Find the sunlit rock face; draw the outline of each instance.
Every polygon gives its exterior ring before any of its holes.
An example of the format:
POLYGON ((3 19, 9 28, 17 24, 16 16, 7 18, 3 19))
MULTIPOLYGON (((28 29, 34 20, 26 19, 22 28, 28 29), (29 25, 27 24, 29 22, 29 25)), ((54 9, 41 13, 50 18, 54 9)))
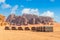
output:
POLYGON ((16 17, 15 14, 11 14, 7 17, 6 22, 10 22, 10 23, 14 20, 15 20, 16 17))
POLYGON ((17 16, 14 14, 12 14, 8 16, 6 20, 6 22, 9 22, 11 24, 21 25, 32 24, 41 24, 39 23, 43 24, 46 24, 53 23, 53 18, 49 17, 40 16, 29 14, 24 14, 21 16, 17 16))
POLYGON ((5 16, 0 14, 0 26, 4 26, 8 24, 4 21, 6 20, 5 16))
POLYGON ((28 24, 27 23, 27 19, 25 17, 19 16, 14 15, 16 14, 12 14, 8 16, 6 20, 6 22, 9 22, 11 24, 22 25, 28 24))
POLYGON ((51 23, 49 22, 53 23, 53 18, 49 17, 41 16, 39 16, 40 23, 47 24, 51 23))
POLYGON ((5 20, 5 16, 4 16, 0 14, 0 22, 6 21, 5 20))
POLYGON ((21 16, 25 16, 23 17, 27 18, 28 22, 28 24, 35 24, 36 17, 37 18, 39 17, 36 15, 28 14, 24 14, 21 16))
POLYGON ((17 25, 19 25, 17 24, 23 25, 27 24, 27 22, 26 18, 22 17, 23 16, 19 16, 17 17, 16 17, 15 22, 17 25))
POLYGON ((28 21, 29 24, 37 24, 41 23, 44 24, 48 24, 49 22, 53 22, 53 18, 49 17, 41 16, 29 14, 23 14, 22 16, 26 17, 28 21))

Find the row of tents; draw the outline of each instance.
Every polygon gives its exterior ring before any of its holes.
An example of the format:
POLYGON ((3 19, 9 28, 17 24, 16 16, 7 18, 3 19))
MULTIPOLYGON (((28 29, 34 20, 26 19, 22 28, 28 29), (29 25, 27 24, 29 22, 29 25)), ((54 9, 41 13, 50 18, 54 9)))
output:
POLYGON ((23 31, 24 30, 29 31, 30 30, 34 32, 53 32, 53 27, 51 26, 45 26, 41 27, 43 26, 39 27, 34 27, 28 28, 30 27, 23 27, 25 28, 20 27, 16 28, 17 27, 11 27, 11 28, 7 26, 6 25, 5 30, 22 30, 23 31))

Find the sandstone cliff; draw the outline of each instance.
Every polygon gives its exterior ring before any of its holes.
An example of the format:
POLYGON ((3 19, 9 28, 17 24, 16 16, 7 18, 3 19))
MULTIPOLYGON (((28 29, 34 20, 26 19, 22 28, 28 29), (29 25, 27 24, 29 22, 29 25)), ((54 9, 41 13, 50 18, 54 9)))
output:
POLYGON ((35 24, 41 24, 39 23, 44 24, 53 25, 53 21, 54 23, 53 18, 49 17, 40 16, 28 14, 24 14, 21 16, 17 16, 14 14, 12 14, 8 16, 6 20, 6 22, 9 22, 11 24, 22 25, 35 24))

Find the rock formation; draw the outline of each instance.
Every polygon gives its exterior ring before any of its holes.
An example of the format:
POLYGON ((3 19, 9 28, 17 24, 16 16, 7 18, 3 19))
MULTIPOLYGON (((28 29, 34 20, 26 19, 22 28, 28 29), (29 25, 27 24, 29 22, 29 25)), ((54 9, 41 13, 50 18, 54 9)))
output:
POLYGON ((7 24, 5 21, 6 20, 5 16, 0 14, 0 26, 8 25, 7 24))
POLYGON ((6 22, 9 22, 11 24, 21 25, 32 24, 41 24, 39 23, 43 24, 46 24, 53 23, 53 18, 49 17, 40 16, 28 14, 24 14, 21 16, 17 16, 14 14, 12 14, 8 16, 6 20, 6 22))
POLYGON ((3 21, 1 22, 5 21, 5 16, 4 16, 0 14, 0 22, 3 21))

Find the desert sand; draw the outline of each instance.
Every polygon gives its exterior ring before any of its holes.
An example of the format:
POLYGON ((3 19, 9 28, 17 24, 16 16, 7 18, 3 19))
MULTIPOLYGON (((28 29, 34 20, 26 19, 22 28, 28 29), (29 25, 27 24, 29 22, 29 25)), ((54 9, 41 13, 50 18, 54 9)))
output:
POLYGON ((3 30, 2 31, 3 27, 0 27, 0 40, 60 40, 60 23, 56 23, 52 26, 54 26, 54 32, 37 32, 27 31, 23 30, 25 31, 13 30, 3 30))

